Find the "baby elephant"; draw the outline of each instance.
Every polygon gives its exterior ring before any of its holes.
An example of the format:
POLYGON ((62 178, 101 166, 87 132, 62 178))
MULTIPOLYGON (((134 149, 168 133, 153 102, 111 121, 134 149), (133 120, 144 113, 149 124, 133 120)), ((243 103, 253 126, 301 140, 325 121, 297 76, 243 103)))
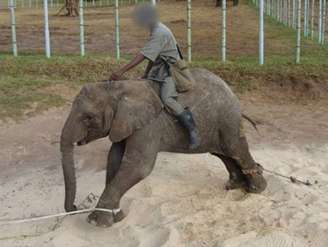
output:
POLYGON ((89 221, 99 226, 109 226, 125 217, 120 209, 120 199, 129 189, 149 175, 153 169, 158 152, 163 151, 185 153, 204 153, 209 152, 222 160, 230 174, 226 189, 233 189, 242 188, 249 192, 260 193, 266 188, 266 182, 262 175, 262 171, 250 154, 246 138, 242 130, 242 115, 240 110, 239 101, 224 81, 209 71, 201 69, 193 69, 192 73, 197 83, 193 90, 179 95, 179 101, 184 105, 188 105, 194 116, 201 140, 200 146, 194 150, 189 150, 188 135, 170 114, 163 107, 155 88, 150 81, 142 80, 134 80, 96 83, 84 86, 73 102, 71 111, 62 130, 60 145, 65 184, 65 211, 72 211, 76 210, 74 203, 76 192, 76 183, 73 154, 73 145, 84 145, 94 140, 108 136, 112 143, 108 156, 106 186, 99 200, 97 207, 111 209, 113 213, 103 212, 94 212, 89 215, 89 221))

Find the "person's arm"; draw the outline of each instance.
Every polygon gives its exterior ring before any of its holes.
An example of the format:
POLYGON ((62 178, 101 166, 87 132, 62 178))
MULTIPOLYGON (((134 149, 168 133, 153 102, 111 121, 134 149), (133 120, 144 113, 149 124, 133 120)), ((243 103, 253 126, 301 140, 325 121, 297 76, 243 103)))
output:
POLYGON ((146 58, 143 54, 139 53, 131 60, 131 61, 116 72, 112 73, 111 77, 110 75, 110 80, 119 80, 123 75, 123 74, 132 69, 138 65, 146 59, 146 58))

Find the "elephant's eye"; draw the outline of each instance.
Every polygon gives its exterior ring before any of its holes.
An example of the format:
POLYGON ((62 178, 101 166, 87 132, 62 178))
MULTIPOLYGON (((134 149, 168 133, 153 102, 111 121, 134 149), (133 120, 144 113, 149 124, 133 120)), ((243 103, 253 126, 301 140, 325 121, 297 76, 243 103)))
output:
POLYGON ((90 116, 85 116, 83 120, 82 121, 85 126, 89 127, 90 126, 92 121, 92 117, 90 116))

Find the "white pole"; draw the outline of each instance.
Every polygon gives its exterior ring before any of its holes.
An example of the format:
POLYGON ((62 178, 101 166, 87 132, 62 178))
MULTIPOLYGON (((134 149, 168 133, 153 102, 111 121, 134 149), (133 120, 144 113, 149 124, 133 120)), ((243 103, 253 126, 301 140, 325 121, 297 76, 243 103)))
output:
POLYGON ((80 25, 80 54, 81 56, 85 56, 85 47, 84 30, 84 10, 83 1, 85 0, 80 0, 80 9, 79 13, 80 25))
POLYGON ((227 9, 226 0, 222 0, 222 48, 222 61, 223 63, 226 62, 226 11, 227 9))
POLYGON ((301 47, 301 5, 302 1, 300 0, 298 0, 297 10, 297 36, 296 53, 296 63, 298 64, 300 63, 301 47))
POLYGON ((308 0, 304 0, 304 36, 307 37, 308 25, 308 0))
POLYGON ((16 26, 15 9, 14 2, 13 0, 9 0, 9 6, 11 18, 11 23, 12 41, 12 47, 13 55, 16 56, 18 55, 17 48, 16 31, 16 26))
POLYGON ((116 51, 116 59, 119 60, 120 60, 120 29, 119 12, 119 0, 115 0, 115 33, 116 51))
POLYGON ((314 36, 314 21, 315 5, 315 0, 312 0, 311 9, 311 37, 313 40, 314 36))
POLYGON ((318 42, 321 43, 322 37, 322 0, 319 0, 319 13, 318 28, 318 42))
POLYGON ((192 56, 192 33, 191 24, 192 26, 191 19, 191 8, 192 8, 191 4, 191 0, 188 0, 187 3, 187 37, 188 55, 188 62, 191 62, 192 56))
POLYGON ((264 0, 259 0, 259 64, 262 65, 264 64, 264 0))
POLYGON ((151 3, 154 5, 156 5, 156 0, 151 0, 151 3))
POLYGON ((43 2, 44 8, 44 25, 45 43, 45 49, 46 57, 49 58, 50 58, 51 54, 50 49, 50 35, 49 30, 48 13, 48 0, 44 0, 43 2))
POLYGON ((325 42, 326 25, 326 4, 327 6, 326 0, 323 0, 323 4, 322 19, 323 20, 322 23, 322 32, 321 43, 324 44, 325 42))
POLYGON ((296 28, 296 18, 297 20, 296 16, 297 8, 296 4, 296 0, 293 0, 293 28, 296 28))

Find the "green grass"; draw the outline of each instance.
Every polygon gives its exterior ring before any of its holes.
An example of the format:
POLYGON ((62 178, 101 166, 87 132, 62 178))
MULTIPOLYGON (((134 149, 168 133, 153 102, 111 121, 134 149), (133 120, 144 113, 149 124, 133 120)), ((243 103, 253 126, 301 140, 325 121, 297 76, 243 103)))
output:
MULTIPOLYGON (((3 55, 0 59, 0 119, 11 118, 18 119, 24 116, 27 111, 38 112, 54 106, 61 106, 68 100, 64 90, 70 90, 77 91, 83 84, 103 80, 108 78, 112 71, 118 68, 120 64, 115 61, 115 59, 98 55, 89 56, 82 58, 78 56, 55 56, 50 59, 46 59, 43 55, 24 55, 14 58, 10 55, 3 55), (47 90, 47 89, 58 85, 62 86, 60 90, 47 90)), ((231 85, 240 93, 264 86, 265 83, 275 83, 288 80, 291 78, 302 78, 302 80, 310 80, 327 81, 328 75, 328 56, 314 56, 305 55, 302 59, 302 64, 298 65, 293 63, 290 57, 274 56, 267 57, 265 66, 259 66, 256 57, 240 57, 223 64, 215 60, 206 58, 196 58, 191 67, 202 67, 210 70, 219 75, 231 85)), ((138 69, 128 75, 130 77, 139 77, 142 73, 143 68, 141 65, 138 69)), ((120 63, 125 63, 128 58, 124 58, 120 63)))

